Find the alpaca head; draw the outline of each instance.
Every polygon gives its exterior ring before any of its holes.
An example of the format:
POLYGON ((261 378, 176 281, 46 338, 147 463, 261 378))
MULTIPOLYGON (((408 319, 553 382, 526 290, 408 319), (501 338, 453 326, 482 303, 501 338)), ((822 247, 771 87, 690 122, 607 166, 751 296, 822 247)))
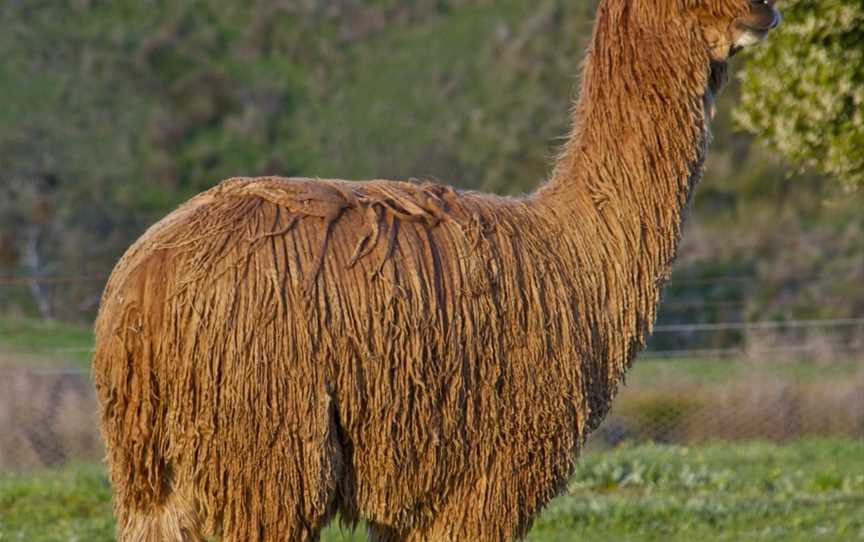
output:
POLYGON ((782 17, 774 5, 776 0, 679 0, 684 6, 684 10, 696 21, 712 60, 721 63, 742 49, 762 41, 770 31, 778 26, 782 17))
POLYGON ((640 54, 643 62, 653 58, 657 63, 673 63, 700 72, 703 64, 707 67, 709 103, 726 81, 726 60, 744 48, 762 41, 781 21, 781 15, 774 5, 777 0, 604 0, 601 4, 601 14, 606 11, 608 28, 620 25, 626 38, 640 54), (650 47, 651 43, 663 43, 659 48, 650 47))
POLYGON ((605 0, 604 5, 624 19, 628 10, 634 18, 631 22, 651 33, 663 35, 670 41, 687 42, 691 48, 695 44, 703 45, 711 60, 715 62, 723 62, 743 48, 757 43, 766 37, 768 33, 780 23, 781 17, 774 5, 777 0, 605 0))

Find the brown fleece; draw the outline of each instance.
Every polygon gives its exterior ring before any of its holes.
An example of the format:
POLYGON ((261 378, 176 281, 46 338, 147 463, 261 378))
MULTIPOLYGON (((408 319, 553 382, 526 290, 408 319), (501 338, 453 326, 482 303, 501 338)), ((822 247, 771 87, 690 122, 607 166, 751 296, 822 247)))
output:
POLYGON ((150 229, 119 262, 106 289, 96 327, 97 347, 93 362, 121 541, 203 540, 202 533, 233 541, 313 540, 338 510, 346 523, 367 520, 373 540, 505 541, 525 535, 540 508, 563 489, 587 434, 603 420, 625 372, 651 332, 659 297, 678 245, 683 210, 701 170, 707 139, 707 110, 720 81, 723 60, 712 57, 707 30, 727 27, 748 8, 747 0, 603 0, 600 6, 570 138, 549 182, 530 196, 515 199, 461 191, 431 183, 264 178, 231 179, 192 199, 150 229))

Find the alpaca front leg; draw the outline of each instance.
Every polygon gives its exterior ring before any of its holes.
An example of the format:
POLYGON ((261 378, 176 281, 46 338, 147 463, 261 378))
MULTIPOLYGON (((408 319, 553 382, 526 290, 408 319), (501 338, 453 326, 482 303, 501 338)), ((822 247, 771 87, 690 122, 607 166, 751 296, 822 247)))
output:
POLYGON ((535 513, 548 499, 538 499, 538 492, 546 494, 552 493, 539 488, 531 488, 527 491, 519 479, 507 479, 489 476, 477 480, 473 486, 453 496, 444 508, 427 527, 411 532, 404 538, 405 542, 456 542, 470 540, 476 542, 503 542, 520 539, 527 533, 535 513))
POLYGON ((568 442, 557 442, 538 438, 525 447, 521 442, 511 447, 497 447, 487 463, 488 467, 472 481, 454 489, 432 521, 421 528, 413 530, 403 539, 409 542, 433 541, 448 542, 469 541, 478 542, 504 542, 524 538, 541 508, 565 488, 574 463, 568 442))
POLYGON ((453 496, 445 507, 427 527, 412 532, 404 538, 405 542, 420 542, 424 541, 453 542, 469 540, 479 542, 501 542, 513 540, 522 530, 518 504, 509 502, 507 483, 483 477, 465 491, 453 496))

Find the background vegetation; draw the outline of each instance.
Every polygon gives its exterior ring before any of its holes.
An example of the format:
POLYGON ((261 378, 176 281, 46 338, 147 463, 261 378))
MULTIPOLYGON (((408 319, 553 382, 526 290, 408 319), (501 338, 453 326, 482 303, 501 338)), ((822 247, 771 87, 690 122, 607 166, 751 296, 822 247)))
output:
MULTIPOLYGON (((434 177, 461 187, 511 193, 528 191, 544 178, 568 125, 568 111, 595 3, 564 0, 319 0, 235 2, 230 0, 149 0, 7 0, 0 9, 0 211, 0 311, 86 321, 93 317, 107 271, 136 236, 180 201, 228 176, 276 174, 358 178, 434 177), (53 277, 38 283, 20 277, 53 277)), ((667 294, 660 323, 848 317, 864 313, 864 248, 862 196, 825 177, 784 164, 776 154, 736 131, 730 108, 739 98, 737 78, 723 97, 706 176, 693 205, 674 281, 667 294)), ((812 164, 843 175, 855 164, 828 166, 829 149, 860 148, 860 107, 849 123, 838 121, 861 92, 857 77, 791 63, 807 18, 788 16, 790 30, 759 49, 745 81, 744 124, 792 156, 810 156, 812 164), (831 124, 840 143, 813 147, 776 128, 782 122, 822 134, 826 126, 789 120, 795 107, 806 110, 813 101, 830 104, 834 92, 844 93, 842 110, 819 121, 831 124), (814 98, 805 93, 812 70, 825 75, 822 93, 814 98)), ((828 6, 851 5, 840 0, 825 3, 818 28, 831 59, 840 39, 848 56, 858 54, 859 19, 841 9, 845 35, 838 34, 828 6)), ((727 333, 720 340, 728 344, 744 341, 740 333, 727 333)), ((654 341, 659 349, 678 346, 660 336, 654 341)), ((811 1, 793 2, 810 10, 811 1)))

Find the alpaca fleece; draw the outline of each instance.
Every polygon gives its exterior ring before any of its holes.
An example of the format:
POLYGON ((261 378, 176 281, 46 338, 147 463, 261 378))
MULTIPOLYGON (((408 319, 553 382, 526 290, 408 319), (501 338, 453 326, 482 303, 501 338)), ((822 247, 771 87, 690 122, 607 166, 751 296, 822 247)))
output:
POLYGON ((747 1, 703 2, 601 1, 571 137, 548 183, 528 197, 508 198, 465 192, 433 183, 266 178, 229 180, 187 202, 144 234, 118 263, 105 291, 96 329, 97 345, 93 365, 121 540, 204 540, 204 533, 233 541, 314 540, 337 511, 348 525, 364 519, 374 540, 506 540, 523 536, 541 507, 563 490, 587 435, 603 421, 625 372, 649 335, 680 236, 682 213, 701 170, 708 134, 705 122, 724 67, 709 56, 702 27, 742 15, 747 1))

